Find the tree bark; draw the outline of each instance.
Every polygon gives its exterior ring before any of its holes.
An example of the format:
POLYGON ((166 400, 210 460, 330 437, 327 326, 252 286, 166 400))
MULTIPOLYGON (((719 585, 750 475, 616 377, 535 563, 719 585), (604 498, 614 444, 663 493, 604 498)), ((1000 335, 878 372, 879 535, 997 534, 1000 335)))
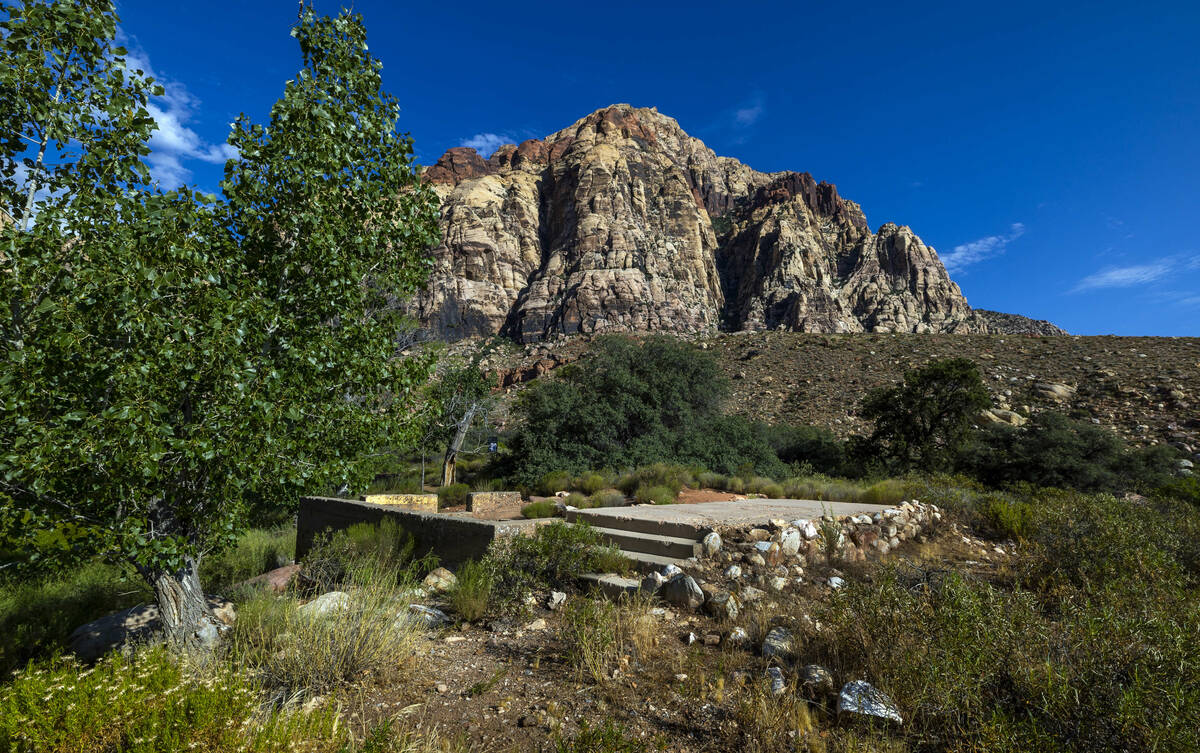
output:
POLYGON ((173 572, 159 572, 151 579, 156 596, 165 639, 169 643, 189 651, 207 652, 213 648, 219 635, 220 624, 209 608, 198 578, 198 560, 189 557, 182 568, 173 572))
POLYGON ((454 484, 456 457, 458 452, 461 448, 474 417, 479 409, 479 402, 470 404, 462 419, 458 424, 456 432, 449 445, 444 459, 442 485, 447 486, 454 484))

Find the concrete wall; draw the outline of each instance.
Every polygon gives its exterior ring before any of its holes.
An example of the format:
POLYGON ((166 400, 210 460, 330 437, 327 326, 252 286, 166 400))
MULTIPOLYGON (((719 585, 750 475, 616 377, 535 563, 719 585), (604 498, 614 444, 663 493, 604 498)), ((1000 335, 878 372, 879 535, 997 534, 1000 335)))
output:
POLYGON ((296 558, 301 559, 311 549, 317 536, 323 532, 341 530, 362 522, 377 523, 385 517, 391 517, 416 540, 416 555, 421 556, 431 551, 445 564, 453 565, 482 556, 493 539, 499 536, 532 531, 537 521, 490 521, 452 514, 417 512, 396 507, 353 500, 305 496, 300 503, 297 526, 296 558))

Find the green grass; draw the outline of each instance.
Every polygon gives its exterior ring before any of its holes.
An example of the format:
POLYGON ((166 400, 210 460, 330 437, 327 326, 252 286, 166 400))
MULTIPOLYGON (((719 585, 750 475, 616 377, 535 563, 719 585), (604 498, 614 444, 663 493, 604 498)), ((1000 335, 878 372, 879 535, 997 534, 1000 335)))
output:
POLYGON ((294 559, 296 532, 294 524, 267 529, 251 529, 241 535, 236 545, 225 551, 201 561, 200 578, 205 590, 214 593, 224 593, 232 586, 253 577, 290 563, 294 559))
POLYGON ((555 517, 558 512, 555 502, 550 500, 543 500, 525 505, 521 509, 521 513, 523 517, 532 519, 539 518, 548 518, 555 517))
POLYGON ((59 576, 48 576, 26 582, 6 581, 0 585, 0 673, 6 674, 32 659, 63 650, 67 647, 67 638, 76 627, 115 611, 153 600, 153 594, 140 577, 130 569, 91 561, 59 576))
POLYGON ((179 665, 164 649, 151 649, 130 658, 112 654, 89 669, 67 659, 33 664, 0 689, 0 750, 60 753, 112 750, 132 753, 171 752, 197 749, 219 753, 241 751, 339 750, 348 742, 330 713, 303 714, 261 710, 258 688, 248 676, 219 661, 201 671, 179 665))
POLYGON ((452 609, 465 621, 475 621, 487 614, 495 581, 494 577, 487 563, 471 560, 460 566, 455 574, 457 579, 455 586, 450 592, 448 597, 452 609))

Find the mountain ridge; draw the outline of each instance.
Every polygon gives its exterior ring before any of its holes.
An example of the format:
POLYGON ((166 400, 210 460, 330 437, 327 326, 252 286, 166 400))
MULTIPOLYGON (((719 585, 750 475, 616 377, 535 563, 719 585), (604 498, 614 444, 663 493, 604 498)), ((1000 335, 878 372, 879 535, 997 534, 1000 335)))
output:
POLYGON ((975 313, 934 252, 909 227, 888 222, 872 233, 859 204, 839 196, 835 185, 818 181, 806 172, 760 172, 730 157, 722 157, 654 108, 609 105, 542 139, 502 146, 486 159, 469 147, 451 148, 423 174, 441 198, 443 242, 434 251, 433 271, 425 291, 408 303, 423 327, 441 340, 500 334, 528 343, 559 334, 635 331, 701 333, 719 330, 791 330, 808 332, 990 332, 997 326, 1020 327, 1023 320, 1015 316, 1002 322, 975 313))

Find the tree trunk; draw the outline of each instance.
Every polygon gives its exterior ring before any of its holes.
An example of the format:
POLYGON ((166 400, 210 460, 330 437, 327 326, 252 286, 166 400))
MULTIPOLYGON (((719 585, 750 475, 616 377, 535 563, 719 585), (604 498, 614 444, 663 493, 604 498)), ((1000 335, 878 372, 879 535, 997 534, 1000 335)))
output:
POLYGON ((219 636, 219 623, 209 608, 198 578, 198 559, 188 558, 184 567, 174 572, 160 572, 151 579, 155 591, 165 638, 168 643, 190 651, 209 651, 214 647, 219 636))
POLYGON ((443 464, 442 485, 447 486, 454 484, 456 457, 458 452, 461 448, 474 417, 479 409, 479 403, 472 403, 459 423, 455 434, 447 448, 443 464))

